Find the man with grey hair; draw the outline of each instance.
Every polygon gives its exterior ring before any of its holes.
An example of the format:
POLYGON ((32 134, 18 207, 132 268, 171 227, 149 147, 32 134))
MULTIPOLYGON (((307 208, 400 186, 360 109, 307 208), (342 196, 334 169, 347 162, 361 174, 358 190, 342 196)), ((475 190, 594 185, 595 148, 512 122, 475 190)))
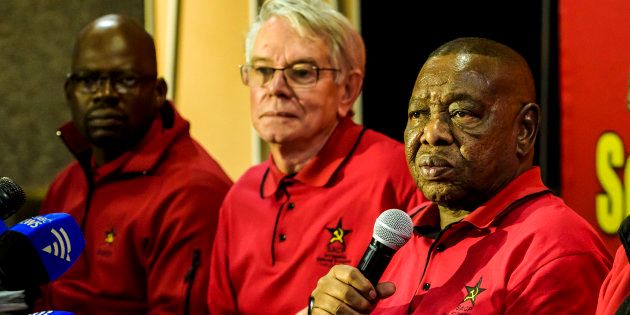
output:
POLYGON ((388 137, 355 124, 351 119, 353 105, 361 90, 364 75, 365 51, 362 39, 346 18, 322 1, 284 0, 269 0, 262 6, 257 20, 250 29, 246 45, 246 64, 241 66, 242 81, 250 88, 252 122, 259 135, 269 146, 271 155, 268 160, 249 169, 228 193, 221 209, 217 234, 212 256, 208 301, 211 313, 286 314, 303 309, 316 282, 332 266, 340 263, 357 264, 371 238, 373 223, 381 212, 390 208, 406 209, 424 200, 406 169, 402 145, 388 137))

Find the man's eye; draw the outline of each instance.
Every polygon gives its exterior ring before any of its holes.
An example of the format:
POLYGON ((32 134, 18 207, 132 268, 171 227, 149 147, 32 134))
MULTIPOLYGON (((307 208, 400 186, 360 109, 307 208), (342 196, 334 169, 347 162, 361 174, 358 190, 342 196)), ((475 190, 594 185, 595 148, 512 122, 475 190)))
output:
POLYGON ((129 86, 127 87, 133 86, 137 83, 138 79, 136 76, 132 75, 125 75, 116 78, 116 82, 124 85, 125 86, 129 86))
POLYGON ((292 68, 291 71, 291 76, 295 78, 308 78, 313 76, 314 75, 314 71, 313 69, 305 68, 292 68))
POLYGON ((409 112, 409 119, 417 119, 421 117, 421 111, 417 110, 415 111, 413 111, 409 112))
POLYGON ((466 126, 470 127, 475 125, 479 123, 480 121, 480 117, 474 112, 467 110, 454 110, 450 112, 451 120, 455 123, 462 126, 466 126))
POLYGON ((466 111, 460 110, 456 110, 451 113, 451 117, 462 118, 469 116, 470 116, 470 113, 466 111))
POLYGON ((274 69, 270 67, 255 67, 254 70, 257 73, 263 76, 268 76, 273 75, 274 69))
POLYGON ((96 75, 81 75, 76 77, 76 81, 81 84, 87 85, 91 85, 98 81, 98 76, 96 75))

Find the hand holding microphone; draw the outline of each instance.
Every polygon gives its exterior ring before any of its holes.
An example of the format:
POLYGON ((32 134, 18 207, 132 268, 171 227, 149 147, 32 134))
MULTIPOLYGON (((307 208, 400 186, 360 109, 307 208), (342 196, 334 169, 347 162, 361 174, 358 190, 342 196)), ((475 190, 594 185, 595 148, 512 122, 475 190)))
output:
POLYGON ((383 212, 375 222, 373 237, 357 268, 345 265, 337 265, 332 268, 327 275, 321 278, 312 294, 314 301, 313 305, 309 307, 309 313, 317 314, 318 308, 327 312, 324 313, 350 313, 355 312, 368 313, 372 310, 379 299, 386 298, 392 295, 395 291, 394 283, 381 283, 377 285, 378 281, 397 250, 403 246, 410 238, 413 230, 413 225, 411 219, 403 210, 391 209, 383 212))

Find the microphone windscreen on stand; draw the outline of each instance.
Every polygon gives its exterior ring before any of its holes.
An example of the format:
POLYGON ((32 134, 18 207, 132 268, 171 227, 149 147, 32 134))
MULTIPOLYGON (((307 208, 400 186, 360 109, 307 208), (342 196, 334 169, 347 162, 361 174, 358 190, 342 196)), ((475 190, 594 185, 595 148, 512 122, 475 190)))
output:
POLYGON ((0 180, 0 216, 3 220, 6 219, 18 211, 24 204, 26 199, 25 194, 21 187, 14 183, 10 178, 6 177, 2 177, 0 180))
POLYGON ((8 229, 8 228, 4 222, 4 220, 16 213, 24 204, 26 199, 25 194, 21 187, 14 183, 10 178, 6 177, 2 177, 0 180, 0 217, 2 220, 0 220, 0 235, 4 234, 8 229))

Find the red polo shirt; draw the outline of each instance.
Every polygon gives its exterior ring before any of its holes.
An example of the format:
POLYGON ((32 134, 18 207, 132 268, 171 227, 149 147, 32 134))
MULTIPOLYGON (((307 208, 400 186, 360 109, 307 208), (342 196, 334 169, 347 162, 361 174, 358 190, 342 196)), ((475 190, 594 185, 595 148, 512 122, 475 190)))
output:
POLYGON ((611 259, 603 243, 590 225, 543 185, 538 168, 532 168, 514 180, 495 196, 461 221, 440 230, 438 209, 435 204, 420 205, 418 215, 412 216, 415 225, 413 238, 396 254, 381 280, 394 282, 397 288, 396 293, 378 304, 375 313, 398 314, 406 313, 423 314, 594 314, 599 288, 611 265, 611 259))
POLYGON ((625 250, 623 246, 619 246, 614 261, 612 269, 605 280, 601 288, 597 308, 596 315, 614 314, 623 302, 630 294, 630 264, 625 250))
POLYGON ((319 154, 294 176, 282 174, 270 160, 248 170, 230 190, 221 208, 218 230, 213 251, 208 301, 212 314, 240 313, 245 314, 292 314, 305 307, 309 296, 319 279, 335 264, 357 264, 371 239, 375 220, 382 211, 392 208, 409 209, 424 200, 408 172, 401 144, 383 135, 354 124, 350 119, 343 119, 319 154))

